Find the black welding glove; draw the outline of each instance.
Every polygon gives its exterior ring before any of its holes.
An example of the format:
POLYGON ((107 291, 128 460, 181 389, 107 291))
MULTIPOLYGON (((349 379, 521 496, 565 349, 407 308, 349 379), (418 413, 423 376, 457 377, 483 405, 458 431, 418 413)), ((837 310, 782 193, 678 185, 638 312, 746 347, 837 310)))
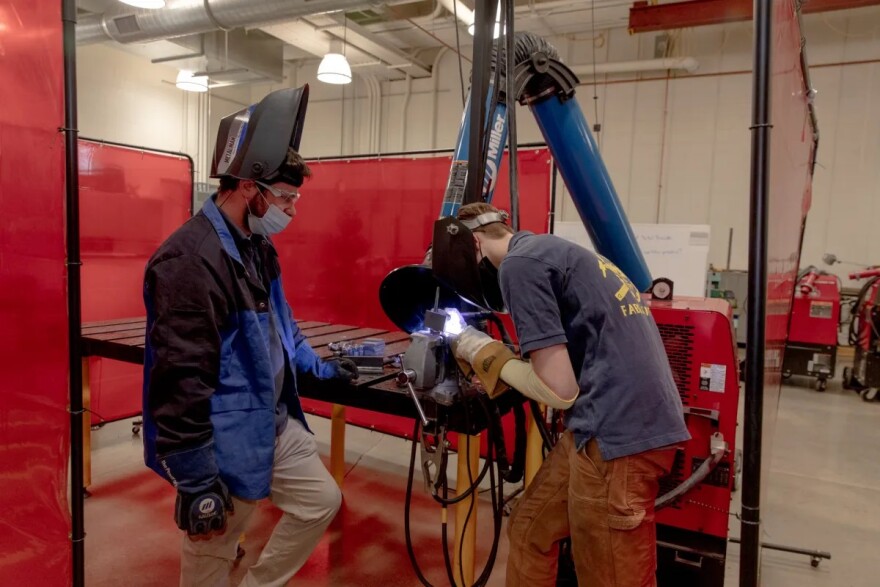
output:
POLYGON ((359 372, 356 364, 352 360, 341 358, 324 361, 321 367, 321 379, 337 379, 347 381, 351 381, 359 377, 359 372))
POLYGON ((222 533, 226 527, 228 515, 234 512, 233 502, 224 484, 219 479, 208 488, 199 492, 191 493, 178 490, 175 508, 175 521, 180 529, 186 531, 190 537, 210 535, 215 532, 222 533))

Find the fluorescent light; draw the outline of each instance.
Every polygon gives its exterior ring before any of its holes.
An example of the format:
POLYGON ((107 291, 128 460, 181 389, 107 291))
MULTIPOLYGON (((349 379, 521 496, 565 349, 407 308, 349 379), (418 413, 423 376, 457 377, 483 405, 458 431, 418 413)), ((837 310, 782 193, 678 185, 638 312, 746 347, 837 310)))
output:
POLYGON ((350 66, 345 56, 340 53, 327 53, 322 60, 318 68, 317 77, 319 81, 330 84, 349 84, 352 80, 352 75, 350 66))
POLYGON ((178 75, 176 81, 176 87, 184 91, 197 92, 207 92, 208 88, 208 76, 194 76, 193 72, 181 70, 178 75))
MULTIPOLYGON (((496 20, 493 33, 493 39, 498 39, 501 33, 501 5, 499 1, 496 17, 496 20)), ((475 33, 475 23, 473 23, 468 26, 467 32, 473 37, 475 33)), ((506 34, 506 25, 503 32, 506 34)))
POLYGON ((140 8, 151 9, 159 9, 164 7, 166 3, 165 0, 119 0, 121 3, 132 6, 140 8))

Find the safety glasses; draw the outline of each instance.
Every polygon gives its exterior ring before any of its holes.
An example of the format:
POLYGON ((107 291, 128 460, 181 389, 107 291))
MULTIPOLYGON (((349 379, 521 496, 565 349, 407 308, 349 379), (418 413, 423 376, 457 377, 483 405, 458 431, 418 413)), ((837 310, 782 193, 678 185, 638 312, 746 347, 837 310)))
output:
POLYGON ((257 181, 256 184, 261 186, 268 190, 274 196, 283 200, 287 204, 294 203, 299 199, 300 195, 299 191, 286 192, 267 184, 257 181))

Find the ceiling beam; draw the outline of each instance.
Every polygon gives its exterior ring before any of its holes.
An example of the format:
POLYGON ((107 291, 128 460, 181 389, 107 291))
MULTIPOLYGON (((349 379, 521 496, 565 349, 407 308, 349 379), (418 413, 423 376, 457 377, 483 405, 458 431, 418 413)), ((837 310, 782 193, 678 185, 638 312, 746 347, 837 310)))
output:
MULTIPOLYGON (((630 9, 629 22, 630 33, 648 32, 701 26, 751 20, 753 13, 753 0, 692 0, 690 1, 661 4, 649 4, 645 1, 636 1, 630 9)), ((880 5, 880 0, 808 0, 802 6, 801 10, 805 14, 849 9, 880 5)))

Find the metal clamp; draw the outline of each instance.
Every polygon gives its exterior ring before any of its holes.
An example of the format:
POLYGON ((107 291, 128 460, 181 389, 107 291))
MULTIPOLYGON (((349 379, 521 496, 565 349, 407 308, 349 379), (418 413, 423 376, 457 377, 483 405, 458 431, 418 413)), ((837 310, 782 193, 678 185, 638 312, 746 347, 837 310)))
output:
POLYGON ((422 427, 420 435, 421 466, 424 478, 425 490, 436 496, 438 490, 446 481, 447 460, 448 454, 445 428, 441 427, 436 436, 436 444, 431 446, 428 441, 428 436, 422 427))

